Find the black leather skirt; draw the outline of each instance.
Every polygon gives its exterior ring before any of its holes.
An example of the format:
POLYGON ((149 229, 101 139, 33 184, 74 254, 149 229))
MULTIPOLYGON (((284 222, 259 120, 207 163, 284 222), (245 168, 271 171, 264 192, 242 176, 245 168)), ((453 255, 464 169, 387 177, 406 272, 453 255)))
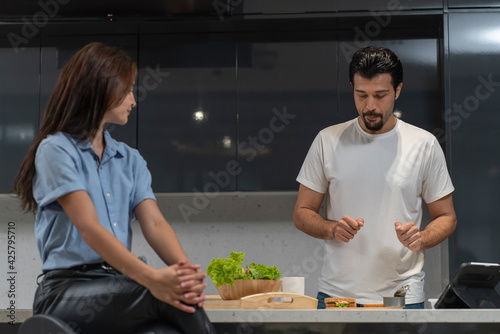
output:
POLYGON ((85 334, 89 333, 95 334, 102 333, 137 334, 143 332, 146 327, 148 333, 182 333, 191 334, 216 333, 202 308, 196 308, 196 313, 187 313, 157 299, 145 288, 134 281, 109 267, 105 266, 90 265, 85 267, 49 271, 45 273, 36 291, 33 308, 34 314, 46 314, 55 316, 66 322, 76 333, 85 334), (150 330, 154 327, 159 330, 150 330))

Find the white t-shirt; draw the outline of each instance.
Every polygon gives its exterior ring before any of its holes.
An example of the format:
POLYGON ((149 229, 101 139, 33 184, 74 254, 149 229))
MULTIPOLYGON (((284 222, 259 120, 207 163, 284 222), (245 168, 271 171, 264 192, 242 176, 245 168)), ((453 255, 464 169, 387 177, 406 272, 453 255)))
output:
POLYGON ((454 189, 448 172, 444 155, 436 138, 428 132, 399 120, 394 128, 387 133, 374 135, 366 133, 356 119, 323 129, 315 138, 296 180, 316 192, 326 194, 326 219, 339 221, 344 215, 364 219, 364 225, 354 238, 347 243, 334 240, 324 240, 325 258, 319 280, 319 290, 333 297, 355 297, 358 303, 382 303, 382 296, 393 296, 394 292, 404 285, 411 284, 406 296, 406 304, 419 303, 425 300, 423 288, 425 275, 423 271, 424 251, 412 252, 400 243, 395 232, 394 222, 399 221, 403 224, 412 221, 420 228, 422 216, 422 199, 427 203, 431 203, 451 193, 454 189))

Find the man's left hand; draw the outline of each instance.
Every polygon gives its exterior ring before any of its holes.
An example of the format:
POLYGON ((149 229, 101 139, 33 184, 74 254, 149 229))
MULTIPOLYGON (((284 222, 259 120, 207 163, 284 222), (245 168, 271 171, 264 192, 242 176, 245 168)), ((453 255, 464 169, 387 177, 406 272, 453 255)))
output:
POLYGON ((422 241, 422 237, 420 232, 417 226, 413 222, 409 222, 403 225, 399 221, 395 223, 395 228, 399 241, 406 247, 411 250, 415 252, 421 250, 423 245, 422 241))

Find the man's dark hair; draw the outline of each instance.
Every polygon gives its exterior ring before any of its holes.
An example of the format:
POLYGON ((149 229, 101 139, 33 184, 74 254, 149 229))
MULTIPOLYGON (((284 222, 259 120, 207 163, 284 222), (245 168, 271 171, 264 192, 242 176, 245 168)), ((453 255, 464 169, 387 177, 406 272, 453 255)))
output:
POLYGON ((370 46, 367 46, 357 51, 353 56, 350 64, 349 73, 349 77, 351 84, 354 84, 354 76, 356 73, 364 78, 371 79, 380 74, 387 73, 391 75, 394 91, 403 80, 403 68, 400 60, 392 51, 386 48, 370 46))

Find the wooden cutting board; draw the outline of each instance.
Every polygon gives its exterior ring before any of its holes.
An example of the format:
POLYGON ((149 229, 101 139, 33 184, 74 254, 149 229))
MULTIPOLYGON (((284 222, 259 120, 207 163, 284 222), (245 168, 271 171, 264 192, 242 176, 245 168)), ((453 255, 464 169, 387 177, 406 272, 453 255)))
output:
POLYGON ((325 308, 328 310, 352 310, 352 309, 360 311, 360 310, 369 309, 393 309, 391 310, 403 309, 403 307, 387 307, 383 305, 385 304, 364 304, 364 306, 362 307, 351 307, 341 308, 332 306, 328 307, 325 308))
POLYGON ((205 309, 240 309, 240 300, 222 300, 220 296, 218 295, 207 295, 203 307, 205 309))
POLYGON ((392 310, 399 309, 403 309, 403 307, 388 307, 383 305, 385 304, 364 304, 364 307, 360 308, 358 308, 358 310, 367 309, 394 309, 392 310))
POLYGON ((336 297, 338 298, 325 298, 326 308, 328 310, 349 310, 356 309, 354 310, 373 309, 403 309, 403 307, 386 307, 383 303, 381 304, 366 304, 365 303, 363 307, 357 307, 357 306, 355 298, 336 297), (335 304, 328 304, 331 303, 329 302, 334 303, 338 301, 341 301, 349 303, 349 307, 336 307, 335 304))
POLYGON ((244 297, 239 300, 222 300, 219 296, 215 295, 206 296, 207 298, 204 304, 204 309, 316 309, 318 301, 314 298, 300 294, 280 292, 272 292, 268 293, 256 294, 244 297))

